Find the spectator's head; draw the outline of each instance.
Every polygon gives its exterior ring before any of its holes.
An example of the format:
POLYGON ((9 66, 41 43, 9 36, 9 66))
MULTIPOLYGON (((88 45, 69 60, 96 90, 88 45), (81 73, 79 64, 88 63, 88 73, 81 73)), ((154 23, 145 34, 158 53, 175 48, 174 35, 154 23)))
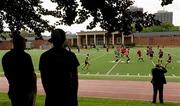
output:
POLYGON ((51 32, 51 37, 48 41, 52 43, 54 43, 52 44, 56 47, 60 47, 61 46, 62 47, 66 39, 65 32, 61 29, 56 29, 51 32))
POLYGON ((25 38, 18 34, 13 34, 13 39, 12 40, 14 49, 19 50, 24 50, 26 46, 26 42, 27 40, 25 38))
POLYGON ((156 64, 155 66, 156 68, 160 68, 162 66, 160 64, 156 64))

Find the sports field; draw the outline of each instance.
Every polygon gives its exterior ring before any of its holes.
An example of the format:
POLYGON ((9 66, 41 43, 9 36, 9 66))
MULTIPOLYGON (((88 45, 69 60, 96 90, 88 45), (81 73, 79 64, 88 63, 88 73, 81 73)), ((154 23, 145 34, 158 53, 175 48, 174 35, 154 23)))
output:
MULTIPOLYGON (((114 62, 114 50, 116 49, 110 49, 109 52, 106 52, 106 49, 99 49, 99 51, 93 48, 94 49, 82 49, 79 54, 76 49, 72 49, 72 50, 76 55, 80 63, 80 65, 78 69, 80 78, 84 79, 88 78, 99 79, 133 79, 140 80, 142 79, 149 80, 151 76, 151 70, 157 62, 158 60, 158 55, 159 49, 156 47, 152 48, 155 52, 154 57, 151 61, 147 55, 146 57, 146 48, 140 48, 134 47, 136 48, 130 48, 130 59, 131 59, 129 64, 126 63, 127 58, 125 56, 121 58, 120 58, 119 62, 114 62), (81 69, 84 65, 84 61, 86 57, 86 54, 89 54, 90 62, 90 64, 89 69, 81 69), (145 62, 142 62, 138 61, 137 50, 137 49, 141 49, 143 58, 145 62)), ((166 48, 167 47, 163 48, 162 49, 164 53, 163 60, 163 65, 165 65, 167 60, 167 54, 169 53, 171 54, 173 59, 171 63, 167 66, 168 73, 166 75, 167 78, 172 79, 176 81, 180 81, 180 48, 176 47, 170 47, 166 48)), ((31 56, 33 60, 34 67, 37 73, 39 73, 38 68, 40 54, 44 52, 43 50, 30 50, 28 51, 27 51, 31 56)), ((6 51, 0 51, 0 60, 6 51)), ((0 68, 1 75, 3 74, 2 67, 1 65, 0 68)))

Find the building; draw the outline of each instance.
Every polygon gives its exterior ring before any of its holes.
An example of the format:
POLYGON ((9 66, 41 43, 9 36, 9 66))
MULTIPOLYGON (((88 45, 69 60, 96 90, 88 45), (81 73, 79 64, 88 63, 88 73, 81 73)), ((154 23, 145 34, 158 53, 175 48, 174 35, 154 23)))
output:
MULTIPOLYGON (((43 36, 43 40, 41 39, 36 40, 35 37, 26 37, 27 40, 26 45, 26 49, 48 49, 52 47, 52 44, 49 42, 47 41, 52 37, 48 36, 43 36)), ((11 40, 11 38, 9 37, 5 39, 2 39, 0 36, 0 50, 10 50, 13 46, 11 40)), ((77 39, 75 35, 71 36, 67 35, 66 37, 69 44, 69 46, 77 46, 77 39)))
POLYGON ((111 34, 113 35, 108 38, 105 36, 106 32, 107 31, 88 31, 86 32, 82 31, 77 33, 77 45, 81 47, 90 46, 95 45, 102 46, 108 43, 106 42, 109 41, 108 44, 112 46, 120 45, 122 44, 126 45, 129 44, 133 44, 133 43, 137 45, 143 46, 150 45, 156 45, 173 46, 180 46, 180 31, 172 32, 146 32, 134 33, 130 35, 123 35, 122 33, 118 33, 116 32, 111 34), (108 39, 110 40, 107 40, 108 39))
MULTIPOLYGON (((100 47, 104 47, 104 45, 108 44, 112 47, 117 46, 123 44, 125 45, 130 44, 135 44, 141 46, 153 45, 174 46, 180 46, 180 31, 172 32, 140 32, 134 33, 130 35, 123 35, 123 33, 114 32, 111 36, 107 37, 106 34, 108 32, 104 31, 80 31, 82 32, 78 32, 77 35, 69 36, 67 34, 67 40, 69 44, 69 46, 77 46, 85 48, 86 47, 96 46, 100 47)), ((45 40, 35 40, 35 37, 26 37, 27 41, 27 49, 48 49, 53 46, 52 45, 52 44, 48 42, 48 39, 50 39, 50 36, 43 36, 43 39, 45 40)), ((12 48, 12 45, 11 38, 10 38, 5 39, 7 40, 1 39, 0 46, 0 50, 8 50, 12 48)))
POLYGON ((70 33, 72 32, 66 32, 66 38, 68 42, 68 45, 71 46, 77 46, 77 35, 75 34, 70 33))
MULTIPOLYGON (((51 37, 43 37, 44 40, 40 40, 39 38, 39 40, 35 40, 35 37, 26 37, 27 40, 26 45, 26 49, 46 49, 52 46, 51 43, 48 42, 48 39, 51 37)), ((0 50, 9 50, 13 48, 12 41, 12 39, 8 37, 8 38, 1 40, 0 45, 0 50)))
POLYGON ((111 46, 123 44, 129 44, 134 42, 133 39, 133 35, 130 35, 126 36, 122 34, 124 33, 120 33, 116 32, 112 33, 112 36, 107 37, 106 34, 108 32, 104 31, 90 31, 84 32, 86 31, 80 31, 82 32, 78 32, 77 35, 77 45, 81 47, 90 46, 96 45, 97 46, 103 46, 107 44, 111 45, 111 46))
POLYGON ((158 11, 158 12, 153 15, 155 15, 155 19, 158 20, 163 23, 166 22, 171 23, 172 25, 173 21, 173 12, 170 12, 162 10, 160 11, 158 11))
POLYGON ((180 46, 180 31, 175 31, 177 32, 148 32, 134 33, 134 43, 137 45, 156 45, 171 46, 180 46))

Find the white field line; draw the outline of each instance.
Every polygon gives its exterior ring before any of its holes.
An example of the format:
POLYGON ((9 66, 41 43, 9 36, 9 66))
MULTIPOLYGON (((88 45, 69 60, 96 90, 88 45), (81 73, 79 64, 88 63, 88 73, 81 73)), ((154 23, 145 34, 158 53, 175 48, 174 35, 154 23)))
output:
POLYGON ((155 66, 155 64, 151 59, 153 66, 155 66))
MULTIPOLYGON (((89 52, 84 52, 76 53, 74 51, 75 55, 85 55, 89 52)), ((91 55, 93 55, 97 53, 98 52, 91 52, 91 55)))
POLYGON ((92 59, 92 61, 93 61, 105 56, 106 54, 107 56, 106 52, 105 54, 92 59))
MULTIPOLYGON (((138 75, 140 76, 136 75, 132 75, 126 74, 128 75, 122 75, 118 74, 114 75, 100 74, 87 74, 89 75, 85 74, 77 74, 80 76, 88 76, 101 77, 151 77, 151 75, 138 75)), ((180 76, 164 76, 167 78, 180 78, 180 76)))
MULTIPOLYGON (((139 75, 141 76, 135 75, 129 75, 131 74, 123 75, 119 74, 113 75, 99 74, 95 73, 97 74, 89 74, 91 73, 84 74, 80 74, 78 73, 79 76, 88 76, 101 77, 149 77, 147 78, 151 77, 150 73, 149 75, 139 75)), ((180 76, 175 76, 173 73, 172 76, 164 76, 167 78, 180 78, 180 76)), ((40 75, 38 73, 35 74, 40 75)), ((1 77, 0 76, 0 78, 1 78, 1 77)))
POLYGON ((177 77, 173 74, 172 75, 173 77, 177 77))
MULTIPOLYGON (((94 61, 100 58, 105 56, 106 54, 99 56, 95 58, 91 59, 91 61, 94 61)), ((79 64, 82 65, 80 66, 84 65, 84 62, 79 64)))
POLYGON ((118 64, 121 60, 121 59, 108 71, 106 74, 107 76, 111 71, 112 73, 112 71, 118 64))

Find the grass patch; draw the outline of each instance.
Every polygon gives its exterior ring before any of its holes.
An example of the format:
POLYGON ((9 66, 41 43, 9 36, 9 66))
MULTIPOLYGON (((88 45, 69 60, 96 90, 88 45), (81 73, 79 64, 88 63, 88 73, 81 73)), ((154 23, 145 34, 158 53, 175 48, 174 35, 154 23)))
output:
MULTIPOLYGON (((156 104, 152 104, 152 103, 148 101, 144 101, 130 100, 126 100, 112 99, 108 99, 96 98, 92 98, 80 97, 78 98, 79 106, 180 106, 180 103, 164 103, 163 105, 158 103, 156 104)), ((7 94, 1 93, 0 94, 0 106, 10 106, 10 104, 7 94)), ((45 98, 44 96, 39 96, 41 95, 37 96, 36 105, 37 106, 44 106, 44 102, 45 98)))

